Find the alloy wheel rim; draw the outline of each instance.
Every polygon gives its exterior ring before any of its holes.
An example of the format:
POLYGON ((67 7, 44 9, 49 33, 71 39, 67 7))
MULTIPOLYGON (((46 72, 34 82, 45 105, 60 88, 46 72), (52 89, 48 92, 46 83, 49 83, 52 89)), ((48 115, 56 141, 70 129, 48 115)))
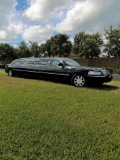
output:
POLYGON ((10 69, 9 74, 10 78, 12 75, 12 71, 10 69))
POLYGON ((74 82, 75 86, 84 86, 85 82, 85 81, 84 77, 80 76, 76 76, 74 79, 74 82))

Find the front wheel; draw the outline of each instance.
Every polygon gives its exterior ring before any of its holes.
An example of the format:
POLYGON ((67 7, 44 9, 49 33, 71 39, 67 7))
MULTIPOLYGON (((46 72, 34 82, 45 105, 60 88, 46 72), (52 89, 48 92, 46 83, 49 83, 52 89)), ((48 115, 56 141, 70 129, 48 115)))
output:
POLYGON ((12 77, 13 75, 13 71, 11 70, 8 71, 8 76, 12 77))
POLYGON ((84 86, 86 82, 84 77, 80 75, 77 75, 73 76, 72 80, 72 84, 77 87, 83 87, 84 86))

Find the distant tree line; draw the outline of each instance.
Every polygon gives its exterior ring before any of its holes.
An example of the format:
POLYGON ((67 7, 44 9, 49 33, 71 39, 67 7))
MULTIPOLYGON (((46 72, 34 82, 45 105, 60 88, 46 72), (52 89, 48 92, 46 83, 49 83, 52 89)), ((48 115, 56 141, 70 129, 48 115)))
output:
POLYGON ((54 56, 52 57, 57 56, 61 57, 62 56, 67 57, 69 56, 71 52, 77 56, 80 57, 90 58, 97 57, 103 52, 107 54, 109 58, 111 56, 120 57, 120 26, 117 28, 113 29, 112 25, 109 28, 105 30, 104 38, 103 40, 103 36, 99 33, 87 34, 89 33, 81 32, 75 34, 73 44, 69 39, 70 37, 66 34, 57 34, 49 39, 44 43, 40 45, 36 42, 34 42, 30 41, 28 46, 23 40, 18 46, 19 47, 14 47, 6 43, 1 43, 0 46, 0 61, 11 60, 18 58, 25 57, 30 57, 35 56, 33 57, 50 56, 48 57, 54 56))

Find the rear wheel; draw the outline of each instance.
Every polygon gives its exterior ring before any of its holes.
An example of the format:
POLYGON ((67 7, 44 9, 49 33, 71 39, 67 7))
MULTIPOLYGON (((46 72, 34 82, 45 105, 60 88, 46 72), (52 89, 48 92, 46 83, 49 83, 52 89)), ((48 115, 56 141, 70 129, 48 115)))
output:
POLYGON ((13 71, 11 70, 8 71, 8 76, 12 77, 13 75, 13 71))
POLYGON ((84 86, 86 82, 84 77, 80 75, 77 75, 73 76, 72 80, 72 84, 77 87, 83 87, 84 86))

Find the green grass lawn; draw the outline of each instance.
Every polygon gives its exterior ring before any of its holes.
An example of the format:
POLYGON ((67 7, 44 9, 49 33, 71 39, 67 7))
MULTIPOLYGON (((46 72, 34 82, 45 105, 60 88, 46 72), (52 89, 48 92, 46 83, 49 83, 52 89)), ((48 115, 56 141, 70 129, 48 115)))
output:
POLYGON ((120 82, 113 81, 99 87, 87 87, 79 88, 69 85, 46 81, 31 79, 27 79, 15 77, 8 77, 4 71, 0 71, 0 160, 120 160, 120 82))

